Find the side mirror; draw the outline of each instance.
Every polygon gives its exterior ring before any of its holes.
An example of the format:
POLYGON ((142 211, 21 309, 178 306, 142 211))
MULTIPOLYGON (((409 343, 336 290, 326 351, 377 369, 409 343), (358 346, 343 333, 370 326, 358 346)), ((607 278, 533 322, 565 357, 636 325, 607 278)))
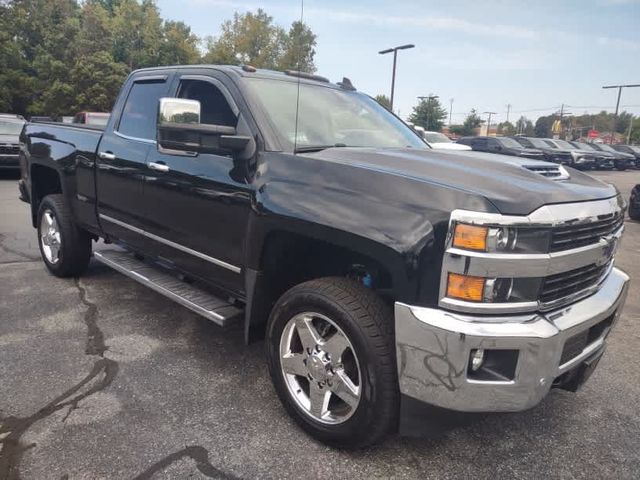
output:
POLYGON ((237 135, 235 127, 221 125, 201 124, 200 119, 201 106, 199 101, 175 98, 160 98, 159 103, 159 110, 157 128, 157 135, 158 149, 167 153, 183 153, 195 155, 197 153, 209 153, 223 155, 228 155, 241 152, 252 141, 250 136, 237 135))

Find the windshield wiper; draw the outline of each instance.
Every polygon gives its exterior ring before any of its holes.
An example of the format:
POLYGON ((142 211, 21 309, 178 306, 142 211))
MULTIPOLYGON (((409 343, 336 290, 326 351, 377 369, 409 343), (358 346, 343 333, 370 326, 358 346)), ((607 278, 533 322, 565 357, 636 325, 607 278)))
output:
POLYGON ((335 143, 337 144, 329 145, 302 146, 298 147, 294 150, 294 153, 303 153, 318 152, 327 149, 337 147, 347 147, 347 145, 343 143, 335 143))

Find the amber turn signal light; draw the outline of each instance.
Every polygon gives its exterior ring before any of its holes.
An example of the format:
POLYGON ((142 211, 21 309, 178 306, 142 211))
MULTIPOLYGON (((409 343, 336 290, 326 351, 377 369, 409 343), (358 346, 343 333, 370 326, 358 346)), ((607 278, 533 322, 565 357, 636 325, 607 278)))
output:
POLYGON ((483 295, 485 283, 485 278, 481 277, 469 276, 452 273, 448 273, 447 292, 447 297, 470 301, 474 301, 481 302, 483 299, 483 295))
POLYGON ((454 247, 462 248, 471 250, 486 251, 488 228, 481 226, 477 226, 460 223, 455 226, 453 242, 454 247))

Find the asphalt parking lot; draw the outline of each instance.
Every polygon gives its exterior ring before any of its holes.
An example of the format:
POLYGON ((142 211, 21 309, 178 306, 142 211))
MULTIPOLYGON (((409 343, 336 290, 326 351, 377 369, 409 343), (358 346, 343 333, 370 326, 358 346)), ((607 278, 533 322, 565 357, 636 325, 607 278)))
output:
MULTIPOLYGON (((96 262, 83 278, 64 280, 50 276, 39 259, 35 230, 29 225, 28 206, 17 199, 16 176, 0 174, 0 479, 295 478, 372 478, 638 478, 640 470, 640 286, 633 281, 625 310, 610 338, 607 353, 589 382, 576 394, 554 390, 537 408, 519 414, 439 417, 438 428, 428 429, 418 438, 392 437, 378 447, 356 452, 337 451, 309 439, 285 414, 270 383, 261 343, 244 346, 241 329, 224 330, 96 262)), ((640 279, 640 223, 628 220, 617 262, 634 279, 640 279)), ((640 182, 640 171, 597 172, 593 175, 617 185, 627 198, 633 185, 640 182)))

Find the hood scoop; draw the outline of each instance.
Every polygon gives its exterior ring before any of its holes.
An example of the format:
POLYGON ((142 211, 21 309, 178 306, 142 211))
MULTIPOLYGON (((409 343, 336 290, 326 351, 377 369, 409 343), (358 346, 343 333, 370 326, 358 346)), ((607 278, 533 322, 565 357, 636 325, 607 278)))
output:
POLYGON ((523 165, 524 168, 531 171, 553 180, 566 180, 570 178, 569 172, 561 165, 523 165))

